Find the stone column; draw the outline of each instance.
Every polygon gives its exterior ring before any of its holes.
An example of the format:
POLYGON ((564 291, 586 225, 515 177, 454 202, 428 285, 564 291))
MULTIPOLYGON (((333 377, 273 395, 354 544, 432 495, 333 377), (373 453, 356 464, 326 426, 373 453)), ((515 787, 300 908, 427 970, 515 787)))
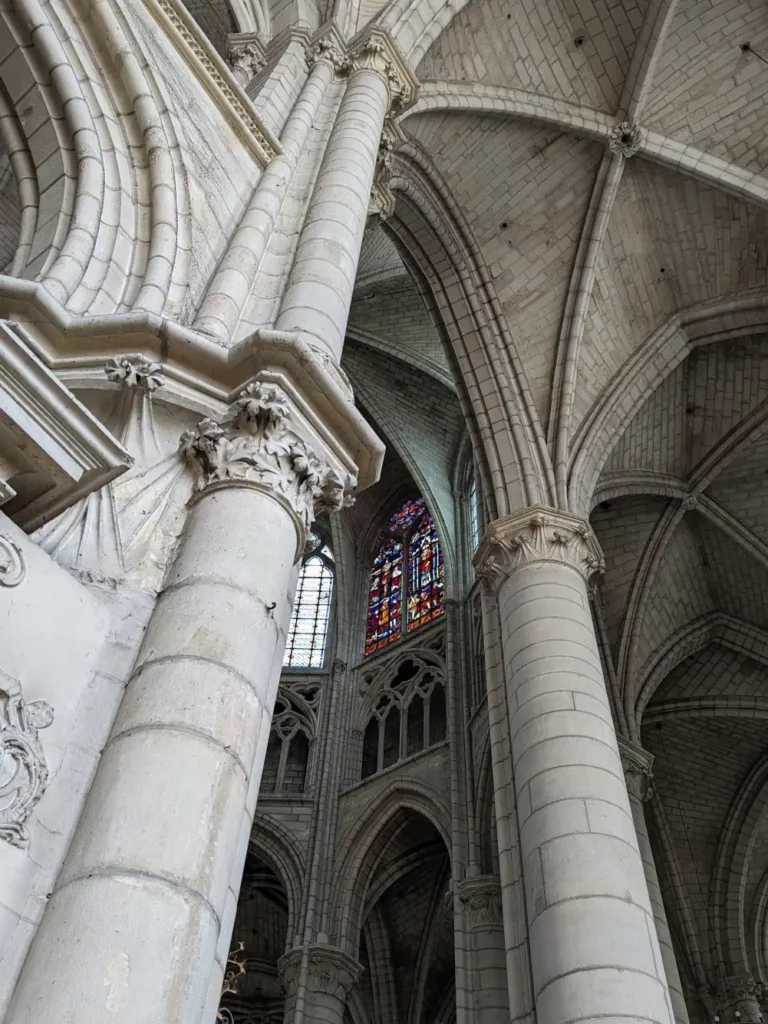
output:
POLYGON ((338 506, 344 490, 338 477, 321 465, 307 444, 292 430, 287 396, 275 385, 253 384, 235 404, 232 418, 222 425, 207 419, 182 437, 181 450, 196 474, 196 491, 176 561, 158 601, 60 877, 22 973, 5 1024, 155 1024, 201 1024, 230 877, 249 789, 255 791, 262 768, 290 610, 287 592, 316 505, 338 506))
POLYGON ((475 557, 479 573, 498 596, 534 986, 538 1024, 621 1019, 671 1024, 672 1012, 590 612, 587 581, 603 565, 598 546, 587 522, 577 516, 536 506, 491 524, 475 557))
POLYGON ((761 1005, 768 997, 768 987, 756 981, 752 975, 732 975, 719 979, 712 988, 716 1009, 716 1017, 720 1024, 756 1024, 763 1020, 761 1005))
POLYGON ((310 343, 317 345, 337 362, 340 358, 365 225, 384 120, 389 108, 410 102, 416 91, 417 80, 385 31, 374 27, 349 56, 349 80, 324 157, 276 324, 277 330, 301 332, 310 343))
POLYGON ((464 880, 457 885, 457 894, 464 910, 464 918, 469 928, 473 989, 471 996, 474 1002, 477 1024, 498 1024, 509 1019, 509 1004, 502 908, 501 888, 499 880, 493 876, 478 876, 464 880))
POLYGON ((290 1024, 299 1019, 305 1024, 343 1024, 347 995, 359 979, 363 969, 355 959, 341 949, 320 944, 304 947, 299 947, 289 950, 278 962, 279 975, 286 994, 284 1022, 290 1024))
POLYGON ((660 888, 655 862, 649 839, 645 811, 645 805, 653 793, 651 789, 653 755, 627 740, 619 739, 619 746, 631 808, 657 933, 675 1021, 679 1024, 689 1024, 689 1017, 660 888))

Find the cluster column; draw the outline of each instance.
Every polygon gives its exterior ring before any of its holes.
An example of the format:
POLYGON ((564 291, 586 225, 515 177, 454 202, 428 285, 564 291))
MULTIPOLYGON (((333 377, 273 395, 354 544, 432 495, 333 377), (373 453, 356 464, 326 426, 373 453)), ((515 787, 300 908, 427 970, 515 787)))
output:
POLYGON ((290 950, 278 962, 279 975, 286 994, 285 1012, 284 1017, 285 1024, 294 1024, 299 1006, 304 1007, 300 1018, 307 1024, 344 1024, 347 996, 362 975, 362 967, 355 959, 341 949, 320 944, 290 950))
POLYGON ((630 803, 652 908, 674 1016, 676 1024, 689 1024, 689 1017, 682 989, 682 985, 661 893, 657 871, 648 833, 645 807, 652 794, 651 788, 653 755, 627 740, 619 739, 619 746, 630 803))
POLYGON ((253 384, 246 389, 223 425, 206 418, 181 438, 181 453, 196 473, 196 492, 174 566, 158 601, 69 853, 18 984, 5 1024, 47 1024, 58 1022, 133 1024, 201 1024, 245 809, 258 791, 290 611, 289 590, 315 506, 339 507, 346 483, 317 459, 309 445, 293 431, 288 397, 275 385, 253 384))
POLYGON ((464 919, 468 927, 472 973, 472 994, 477 1024, 496 1024, 509 1018, 509 1006, 506 958, 502 912, 501 885, 495 876, 475 876, 458 883, 457 893, 464 912, 464 919))
POLYGON ((374 27, 350 52, 347 65, 349 80, 322 163, 276 324, 277 330, 298 331, 337 361, 340 357, 364 231, 385 116, 393 106, 401 106, 413 99, 418 81, 385 31, 374 27))
POLYGON ((565 1024, 572 1021, 619 1020, 671 1024, 673 1016, 591 616, 587 582, 603 563, 588 522, 570 514, 536 506, 491 524, 476 555, 477 570, 498 597, 533 976, 538 1024, 565 1024))

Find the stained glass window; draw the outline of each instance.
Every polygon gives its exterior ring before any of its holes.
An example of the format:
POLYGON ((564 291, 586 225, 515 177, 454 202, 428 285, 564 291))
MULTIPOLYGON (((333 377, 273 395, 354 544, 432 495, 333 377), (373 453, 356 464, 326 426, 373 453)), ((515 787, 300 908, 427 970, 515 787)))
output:
POLYGON ((438 618, 444 611, 444 570, 442 550, 434 523, 422 498, 406 502, 390 519, 385 527, 371 571, 365 653, 369 655, 402 637, 405 632, 413 630, 438 618), (408 612, 403 615, 404 606, 408 612))
POLYGON ((330 550, 318 539, 318 544, 314 552, 304 561, 300 574, 289 628, 283 667, 300 668, 320 668, 324 665, 334 580, 330 550))
POLYGON ((470 526, 472 545, 472 551, 476 550, 479 544, 480 538, 479 496, 474 473, 471 478, 469 492, 469 504, 470 526))

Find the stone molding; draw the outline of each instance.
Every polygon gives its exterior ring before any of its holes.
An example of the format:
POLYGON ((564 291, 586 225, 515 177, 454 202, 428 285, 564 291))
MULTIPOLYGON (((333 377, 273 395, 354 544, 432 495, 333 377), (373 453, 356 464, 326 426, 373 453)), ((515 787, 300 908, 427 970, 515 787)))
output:
POLYGON ((642 147, 644 140, 644 132, 638 124, 625 121, 614 126, 611 130, 608 144, 611 152, 618 153, 627 158, 634 156, 642 147))
POLYGON ((390 99, 390 109, 398 113, 415 101, 418 91, 418 79, 387 31, 375 25, 351 43, 348 57, 350 74, 364 70, 376 72, 387 83, 390 99))
POLYGON ((494 876, 477 876, 460 881, 456 887, 456 893, 464 908, 470 926, 474 928, 490 925, 501 925, 503 920, 503 913, 500 880, 494 876))
POLYGON ((278 960, 278 971, 281 983, 289 996, 296 995, 299 985, 303 958, 305 953, 307 958, 307 989, 311 992, 333 995, 343 1002, 362 974, 364 968, 350 955, 339 948, 323 945, 313 945, 305 949, 298 947, 290 950, 278 960))
POLYGON ((44 794, 48 780, 48 769, 41 743, 38 738, 38 731, 49 726, 53 722, 54 711, 46 701, 25 702, 19 684, 0 673, 0 838, 17 847, 24 848, 30 843, 25 823, 34 808, 44 794))
POLYGON ((316 511, 334 512, 351 503, 349 494, 357 482, 351 475, 345 479, 317 457, 311 445, 296 433, 291 422, 291 409, 288 396, 277 384, 255 382, 247 386, 235 402, 232 417, 222 424, 206 417, 192 430, 185 431, 180 440, 180 453, 196 470, 195 489, 198 497, 211 490, 227 486, 250 486, 274 495, 292 513, 299 536, 299 551, 303 550, 316 511))
POLYGON ((4 534, 0 534, 0 586, 9 587, 14 587, 22 582, 26 573, 26 566, 21 549, 11 538, 4 534))
POLYGON ((642 803, 647 802, 652 794, 651 784, 653 777, 652 767, 655 757, 638 745, 618 736, 618 745, 627 788, 629 795, 642 803))
POLYGON ((160 364, 147 360, 144 356, 139 355, 134 357, 115 357, 108 362, 105 367, 105 374, 110 381, 126 387, 139 389, 151 394, 166 383, 160 364))
POLYGON ((541 506, 533 506, 490 524, 473 559, 477 574, 491 592, 496 592, 506 578, 519 568, 538 562, 556 562, 570 566, 578 571, 588 583, 594 574, 604 571, 604 561, 596 538, 587 520, 573 514, 541 506))

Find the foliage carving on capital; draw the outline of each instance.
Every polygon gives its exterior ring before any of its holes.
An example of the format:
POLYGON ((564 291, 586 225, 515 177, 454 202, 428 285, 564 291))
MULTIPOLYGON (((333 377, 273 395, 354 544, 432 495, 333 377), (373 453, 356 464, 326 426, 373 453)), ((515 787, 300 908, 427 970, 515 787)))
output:
POLYGON ((48 779, 48 768, 37 732, 53 723, 54 712, 46 701, 25 702, 18 684, 0 679, 0 838, 17 847, 24 848, 30 843, 25 823, 34 808, 44 794, 48 779))
POLYGON ((317 40, 306 48, 307 63, 310 67, 317 63, 325 63, 330 65, 336 74, 342 75, 349 71, 350 65, 349 61, 334 38, 326 35, 317 40))
POLYGON ((335 947, 320 945, 316 945, 303 949, 299 947, 290 950, 279 959, 278 970, 282 985, 289 995, 295 995, 298 989, 302 960, 306 955, 307 969, 307 988, 311 992, 333 995, 343 1002, 362 974, 363 968, 354 958, 344 951, 335 947))
POLYGON ((635 799, 642 803, 646 802, 652 797, 652 787, 653 773, 652 768, 654 756, 635 744, 619 736, 619 750, 627 788, 630 797, 635 799))
POLYGON ((741 1024, 761 1020, 760 1004, 768 1000, 768 985, 758 981, 750 974, 728 976, 718 979, 711 988, 714 999, 717 1013, 726 1023, 737 1021, 741 1024))
POLYGON ((497 925, 502 923, 502 903, 500 881, 494 876, 479 876, 468 878, 459 883, 456 888, 458 897, 465 909, 471 927, 479 927, 485 925, 497 925))
POLYGON ((580 572, 587 582, 596 574, 604 571, 604 562, 598 543, 588 522, 579 516, 541 506, 535 506, 491 523, 473 559, 478 576, 493 593, 498 589, 504 580, 516 570, 528 564, 552 561, 568 565, 580 572))
POLYGON ((250 486, 272 493, 287 504, 298 520, 305 537, 318 511, 334 512, 350 503, 349 492, 356 482, 351 476, 345 479, 317 457, 311 445, 294 431, 290 417, 290 403, 284 391, 275 384, 256 382, 246 387, 234 404, 232 417, 222 424, 206 417, 192 430, 185 431, 180 440, 180 452, 196 471, 196 492, 231 484, 250 486))
POLYGON ((133 357, 116 357, 108 361, 105 367, 105 374, 110 381, 128 388, 136 388, 151 394, 159 388, 164 385, 165 381, 160 364, 148 360, 142 356, 133 357))
POLYGON ((418 89, 418 79, 389 36, 383 29, 373 27, 362 40, 352 46, 349 56, 349 73, 364 70, 373 71, 381 76, 387 84, 389 92, 391 109, 395 111, 401 111, 415 100, 418 89))
POLYGON ((226 60, 228 65, 233 71, 241 73, 246 83, 263 69, 266 63, 263 45, 258 40, 252 38, 242 41, 231 40, 226 60))

